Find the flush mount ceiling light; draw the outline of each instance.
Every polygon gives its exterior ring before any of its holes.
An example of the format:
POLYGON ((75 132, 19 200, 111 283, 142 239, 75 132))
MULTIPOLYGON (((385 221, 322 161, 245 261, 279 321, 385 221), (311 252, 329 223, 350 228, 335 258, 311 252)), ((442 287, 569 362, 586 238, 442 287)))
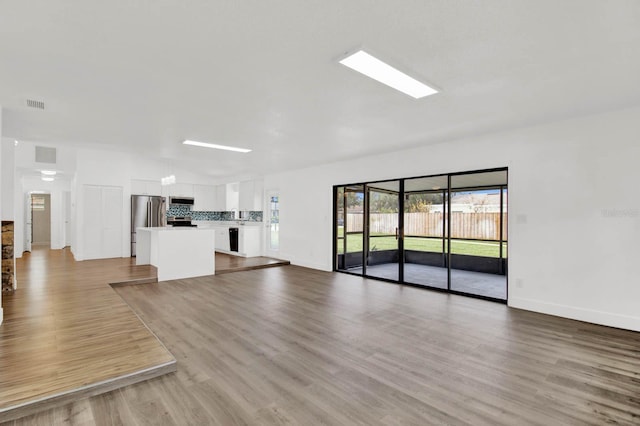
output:
POLYGON ((56 171, 48 170, 41 170, 41 174, 43 175, 50 176, 54 176, 58 173, 56 171))
POLYGON ((361 50, 339 61, 340 63, 383 84, 387 85, 412 97, 417 99, 438 93, 437 90, 419 81, 396 69, 362 50, 361 50))
POLYGON ((54 177, 50 176, 41 176, 41 180, 43 181, 50 182, 54 181, 54 177))
POLYGON ((230 146, 207 143, 189 140, 185 140, 182 144, 203 147, 224 150, 232 151, 236 152, 245 153, 251 152, 251 149, 248 149, 230 146))

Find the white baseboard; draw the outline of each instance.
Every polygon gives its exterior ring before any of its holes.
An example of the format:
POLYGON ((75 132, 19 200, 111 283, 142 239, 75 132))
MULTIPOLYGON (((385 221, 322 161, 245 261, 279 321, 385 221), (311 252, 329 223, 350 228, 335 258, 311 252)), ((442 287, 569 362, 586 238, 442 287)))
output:
POLYGON ((635 331, 640 331, 640 317, 622 315, 615 313, 594 310, 565 305, 546 302, 537 300, 520 298, 509 298, 508 305, 511 307, 567 318, 607 326, 635 331))
POLYGON ((333 269, 329 266, 328 268, 324 263, 310 262, 308 261, 295 259, 294 257, 291 258, 284 256, 280 258, 286 259, 290 259, 291 264, 294 265, 308 268, 323 271, 329 272, 333 269))

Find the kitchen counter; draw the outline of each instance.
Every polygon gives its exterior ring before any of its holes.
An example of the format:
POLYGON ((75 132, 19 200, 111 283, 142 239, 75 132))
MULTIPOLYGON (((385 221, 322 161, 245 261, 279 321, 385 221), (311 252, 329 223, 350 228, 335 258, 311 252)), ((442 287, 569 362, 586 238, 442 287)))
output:
POLYGON ((199 229, 210 229, 215 230, 215 251, 236 256, 247 257, 262 256, 262 235, 264 231, 263 222, 233 221, 192 221, 193 224, 197 224, 199 229), (229 228, 238 228, 238 251, 231 251, 230 247, 229 228))
POLYGON ((190 227, 155 227, 151 228, 139 227, 137 231, 137 252, 136 265, 151 264, 157 268, 158 281, 163 281, 215 274, 215 231, 211 229, 190 227))
POLYGON ((232 227, 238 226, 238 227, 242 226, 251 227, 261 227, 265 222, 243 221, 239 220, 229 221, 218 221, 196 220, 192 220, 192 224, 194 224, 200 227, 208 227, 225 226, 232 227))

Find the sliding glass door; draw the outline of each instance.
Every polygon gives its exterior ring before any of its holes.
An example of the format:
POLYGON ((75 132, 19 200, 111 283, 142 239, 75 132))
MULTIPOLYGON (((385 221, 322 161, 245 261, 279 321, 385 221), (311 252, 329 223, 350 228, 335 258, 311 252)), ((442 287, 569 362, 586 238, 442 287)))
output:
POLYGON ((399 210, 400 212, 399 181, 382 182, 367 184, 367 213, 366 262, 366 275, 395 281, 399 281, 399 269, 400 253, 399 249, 400 227, 399 210))
POLYGON ((506 300, 506 246, 503 221, 503 215, 507 176, 506 170, 483 173, 470 173, 451 176, 450 199, 450 251, 450 262, 451 272, 450 287, 452 291, 502 300, 506 300))
POLYGON ((336 269, 339 270, 353 273, 362 274, 364 253, 363 249, 364 243, 364 185, 352 185, 348 186, 337 187, 335 192, 336 196, 336 269))
POLYGON ((335 270, 406 284, 422 286, 454 293, 505 301, 507 297, 507 169, 492 170, 421 177, 339 186, 335 187, 335 270))
POLYGON ((433 177, 410 179, 405 180, 404 205, 404 281, 408 283, 442 289, 448 289, 447 250, 447 189, 448 180, 446 175, 433 177))

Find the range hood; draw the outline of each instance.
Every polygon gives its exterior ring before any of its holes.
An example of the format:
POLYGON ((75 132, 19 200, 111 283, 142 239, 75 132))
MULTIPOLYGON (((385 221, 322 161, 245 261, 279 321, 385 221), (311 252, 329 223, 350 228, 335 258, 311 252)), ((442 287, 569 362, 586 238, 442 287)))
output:
POLYGON ((194 202, 194 198, 192 197, 184 197, 172 196, 170 197, 169 198, 169 205, 188 205, 193 206, 194 202))

